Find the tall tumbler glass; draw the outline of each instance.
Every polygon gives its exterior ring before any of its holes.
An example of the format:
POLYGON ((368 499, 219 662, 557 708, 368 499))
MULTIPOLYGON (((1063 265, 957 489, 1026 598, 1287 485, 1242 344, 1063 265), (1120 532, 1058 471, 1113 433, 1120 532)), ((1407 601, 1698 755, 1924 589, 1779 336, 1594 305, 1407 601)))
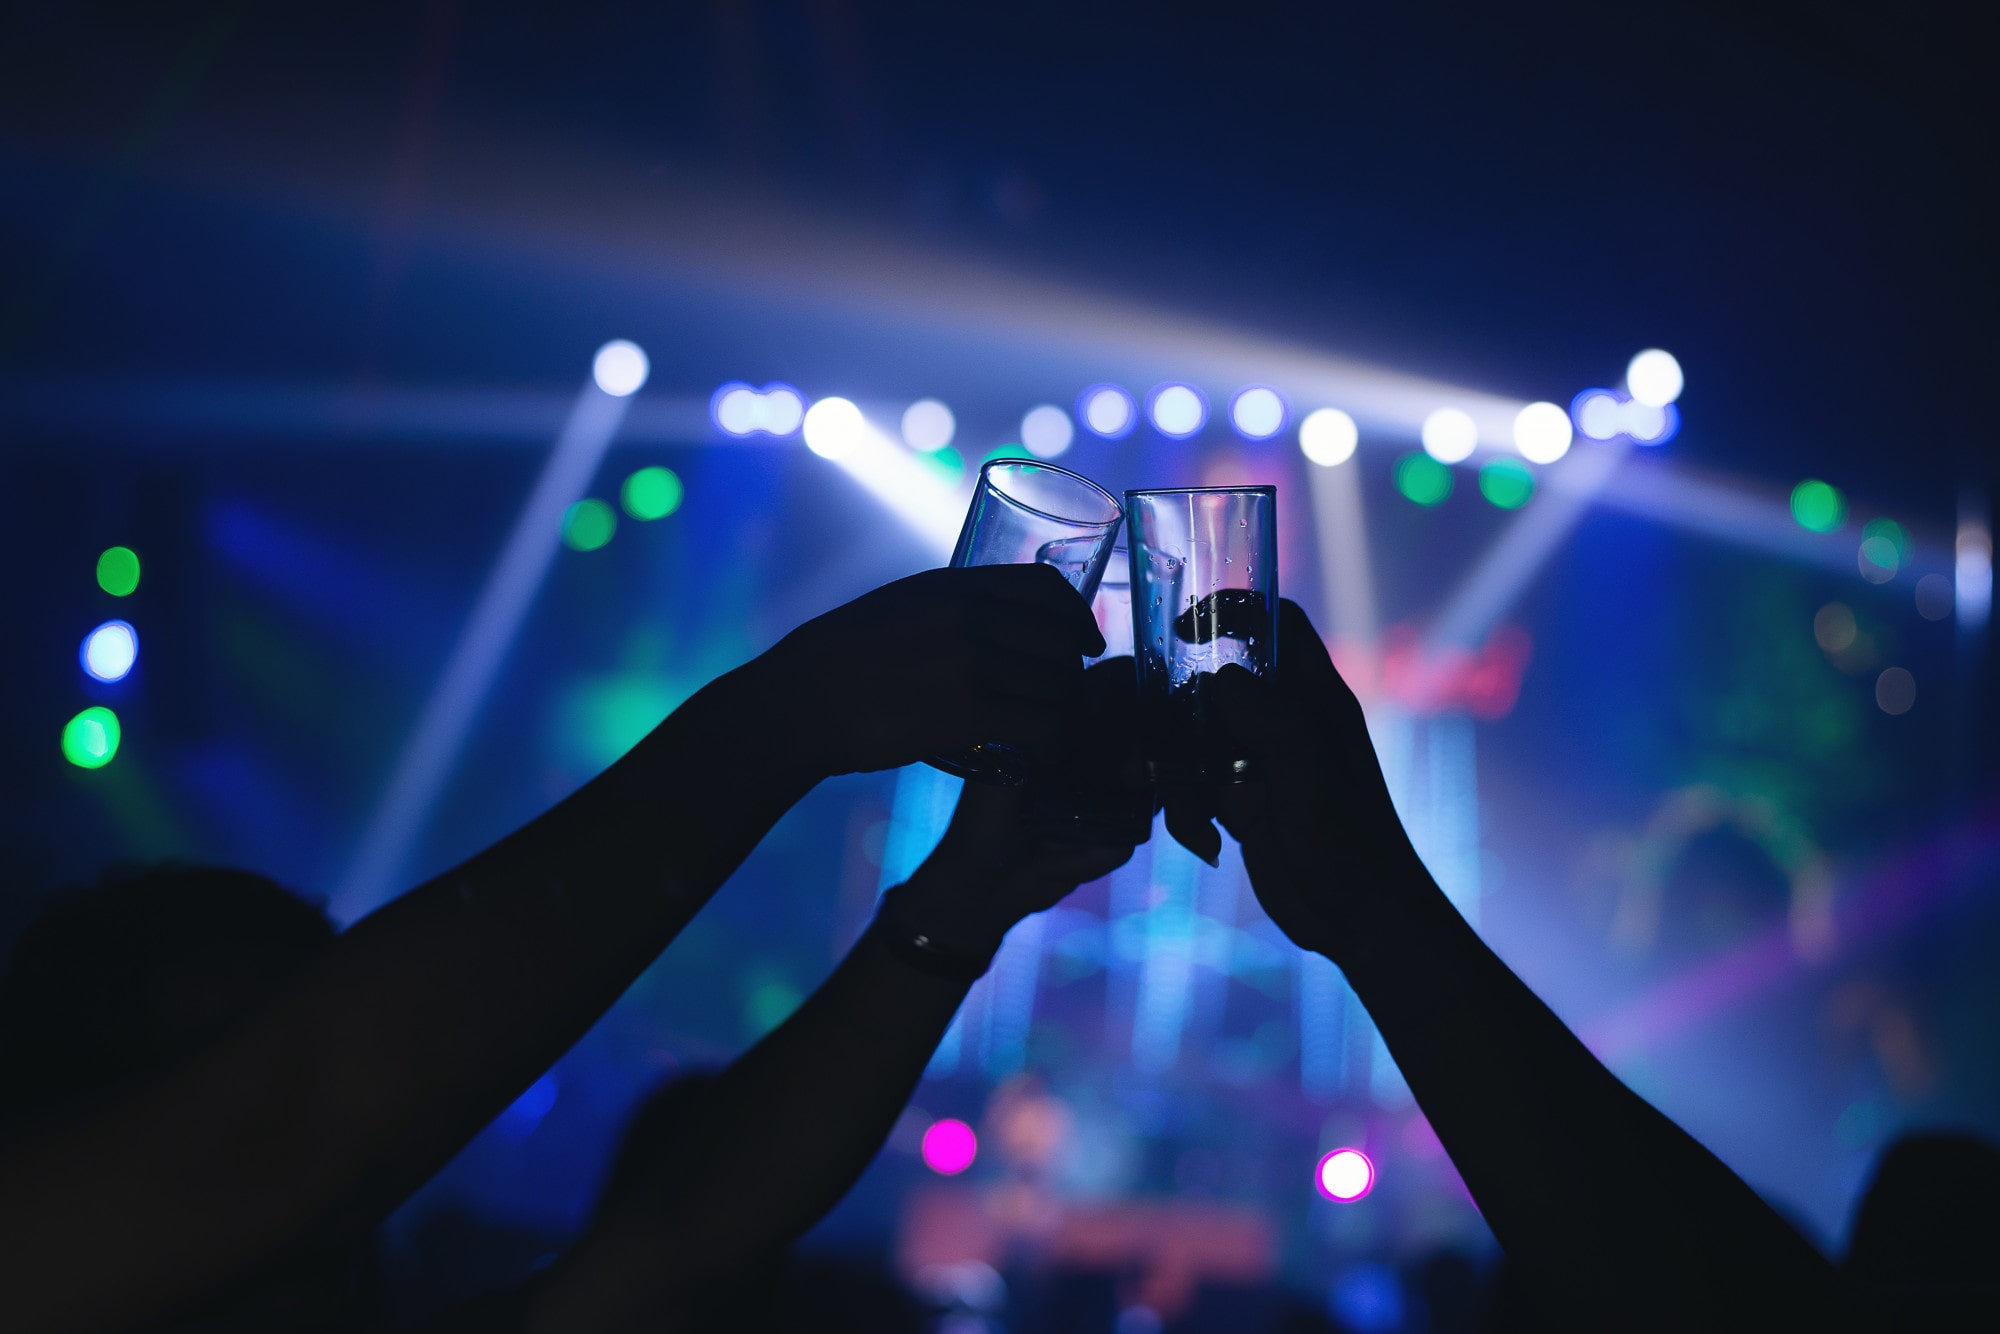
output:
MULTIPOLYGON (((1084 477, 1052 465, 1028 459, 996 459, 984 465, 950 563, 953 568, 1000 564, 1041 563, 1054 566, 1087 603, 1094 597, 1112 552, 1123 512, 1114 496, 1084 477)), ((1018 784, 1026 779, 1026 757, 1018 746, 998 737, 956 754, 933 757, 931 763, 958 776, 1001 784, 1018 784)))
POLYGON ((1214 714, 1208 685, 1221 667, 1235 663, 1262 677, 1275 670, 1278 599, 1274 486, 1127 491, 1126 500, 1142 746, 1152 777, 1162 783, 1243 781, 1253 776, 1249 760, 1230 746, 1214 714))

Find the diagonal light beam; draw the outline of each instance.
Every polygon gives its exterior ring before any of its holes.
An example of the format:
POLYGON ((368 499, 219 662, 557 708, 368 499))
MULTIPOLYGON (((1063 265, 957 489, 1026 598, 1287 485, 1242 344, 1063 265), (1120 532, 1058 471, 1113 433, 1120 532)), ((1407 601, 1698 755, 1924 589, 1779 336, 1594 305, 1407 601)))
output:
POLYGON ((531 491, 372 814, 353 864, 333 895, 330 908, 337 921, 349 924, 379 905, 395 889, 410 850, 425 826, 558 549, 564 512, 583 496, 626 412, 629 398, 610 395, 593 383, 583 388, 531 491))

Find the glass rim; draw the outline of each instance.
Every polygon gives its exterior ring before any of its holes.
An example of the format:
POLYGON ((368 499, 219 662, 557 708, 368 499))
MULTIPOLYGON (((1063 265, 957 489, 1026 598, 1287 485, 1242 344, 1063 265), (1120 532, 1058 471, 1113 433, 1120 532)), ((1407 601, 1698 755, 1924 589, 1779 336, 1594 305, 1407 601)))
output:
POLYGON ((1106 520, 1085 519, 1053 513, 1030 504, 995 484, 990 488, 1009 504, 1028 513, 1060 523, 1090 528, 1111 528, 1124 519, 1124 506, 1113 494, 1087 477, 1055 464, 1032 458, 1006 457, 988 460, 981 465, 979 480, 980 486, 989 486, 988 475, 991 470, 1000 465, 1023 466, 1058 474, 1080 484, 1104 499, 1111 506, 1112 516, 1106 520))
POLYGON ((1138 496, 1191 495, 1206 494, 1260 494, 1275 497, 1277 489, 1276 485, 1247 485, 1241 486, 1188 487, 1128 489, 1125 493, 1128 498, 1138 496))

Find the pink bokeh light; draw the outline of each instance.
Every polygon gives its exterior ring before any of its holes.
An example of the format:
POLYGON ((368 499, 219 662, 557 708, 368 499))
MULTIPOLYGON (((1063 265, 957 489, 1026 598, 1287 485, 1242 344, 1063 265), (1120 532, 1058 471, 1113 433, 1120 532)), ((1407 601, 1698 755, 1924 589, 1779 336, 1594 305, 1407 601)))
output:
POLYGON ((1370 1193, 1376 1181, 1376 1169, 1371 1159, 1359 1149, 1342 1147, 1334 1149, 1319 1160, 1313 1181, 1320 1194, 1327 1199, 1344 1203, 1358 1201, 1370 1193))
POLYGON ((925 1131, 921 1143, 921 1155, 926 1165, 935 1172, 948 1176, 960 1174, 970 1167, 977 1156, 978 1144, 976 1134, 966 1122, 953 1118, 944 1118, 935 1122, 925 1131))

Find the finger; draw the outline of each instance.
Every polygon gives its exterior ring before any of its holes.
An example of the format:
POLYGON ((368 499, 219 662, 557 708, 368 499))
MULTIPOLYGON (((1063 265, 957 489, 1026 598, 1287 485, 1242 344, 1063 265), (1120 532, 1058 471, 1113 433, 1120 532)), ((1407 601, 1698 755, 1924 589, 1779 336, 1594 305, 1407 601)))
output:
POLYGON ((977 566, 978 586, 983 594, 994 601, 1035 608, 1042 608, 1072 630, 1087 654, 1094 655, 1104 651, 1105 642, 1087 603, 1055 567, 1038 563, 1030 565, 977 566))
POLYGON ((1263 782, 1232 784, 1221 793, 1217 806, 1217 817, 1225 830, 1248 850, 1261 846, 1270 832, 1271 824, 1269 787, 1263 782))
POLYGON ((1066 618, 1051 615, 1045 608, 990 600, 981 602, 973 612, 970 629, 973 642, 979 646, 997 646, 1028 654, 1053 658, 1079 659, 1093 650, 1078 638, 1077 627, 1066 618))
POLYGON ((971 681, 975 689, 1011 698, 1031 700, 1066 708, 1079 715, 1084 711, 1083 676, 1080 659, 1072 655, 1053 661, 994 648, 975 659, 971 667, 971 681))
POLYGON ((1175 841, 1212 867, 1219 865, 1222 838, 1211 821, 1206 809, 1190 803, 1169 799, 1165 809, 1165 827, 1175 841))
POLYGON ((1361 703, 1335 666, 1326 645, 1303 610, 1287 600, 1281 608, 1280 634, 1284 644, 1278 675, 1280 692, 1351 728, 1362 723, 1361 703))

